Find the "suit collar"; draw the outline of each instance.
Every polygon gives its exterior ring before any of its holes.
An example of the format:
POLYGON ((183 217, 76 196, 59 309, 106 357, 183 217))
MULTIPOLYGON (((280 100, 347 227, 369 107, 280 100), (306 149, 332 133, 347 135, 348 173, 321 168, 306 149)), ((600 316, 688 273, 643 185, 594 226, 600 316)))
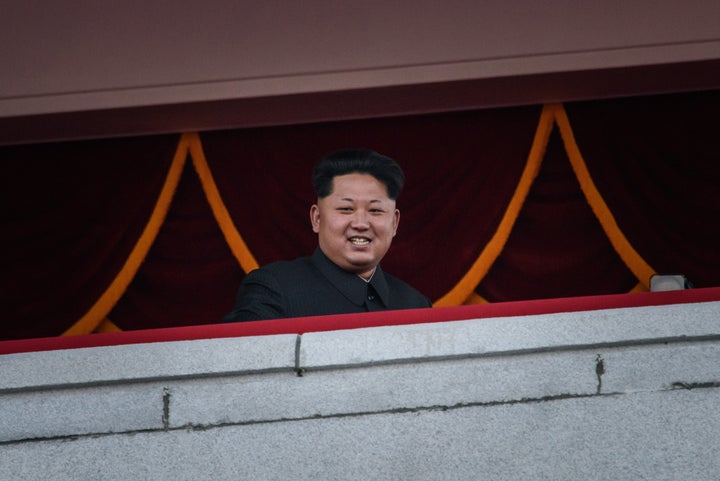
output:
POLYGON ((389 288, 385 277, 380 266, 378 265, 370 282, 366 282, 357 275, 346 271, 341 268, 328 259, 318 246, 312 256, 312 262, 321 273, 325 277, 329 280, 331 284, 353 303, 359 306, 364 304, 368 295, 368 284, 373 287, 385 307, 389 306, 389 288))

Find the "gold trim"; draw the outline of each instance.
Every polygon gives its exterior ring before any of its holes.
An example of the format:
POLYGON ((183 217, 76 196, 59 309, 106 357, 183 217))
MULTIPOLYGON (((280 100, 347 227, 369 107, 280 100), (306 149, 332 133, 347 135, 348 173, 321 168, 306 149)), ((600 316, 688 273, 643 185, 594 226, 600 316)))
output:
POLYGON ((237 229, 221 196, 213 177, 203 150, 200 138, 197 133, 188 134, 190 152, 195 169, 200 179, 203 190, 217 222, 221 229, 227 243, 243 270, 247 273, 259 267, 258 263, 252 254, 243 238, 237 229))
POLYGON ((488 304, 489 302, 482 296, 473 291, 463 303, 465 305, 484 304, 488 304))
POLYGON ((122 330, 108 318, 106 318, 97 326, 93 333, 106 333, 121 332, 122 330))
POLYGON ((655 274, 654 269, 644 260, 627 239, 619 227, 613 215, 594 183, 574 137, 573 131, 563 105, 557 104, 552 107, 565 147, 566 152, 581 188, 587 201, 615 250, 626 265, 647 291, 650 277, 655 274))
POLYGON ((65 336, 87 334, 92 333, 108 315, 123 295, 140 267, 156 238, 161 226, 165 220, 166 216, 179 182, 188 151, 188 134, 184 134, 180 140, 167 176, 149 220, 139 238, 120 271, 106 290, 89 310, 76 322, 61 335, 65 336))
POLYGON ((487 273, 503 249, 507 241, 532 185, 539 172, 542 161, 554 123, 552 109, 548 106, 544 106, 541 114, 527 162, 512 198, 495 233, 471 267, 459 282, 445 295, 433 303, 434 307, 459 305, 464 303, 487 273))

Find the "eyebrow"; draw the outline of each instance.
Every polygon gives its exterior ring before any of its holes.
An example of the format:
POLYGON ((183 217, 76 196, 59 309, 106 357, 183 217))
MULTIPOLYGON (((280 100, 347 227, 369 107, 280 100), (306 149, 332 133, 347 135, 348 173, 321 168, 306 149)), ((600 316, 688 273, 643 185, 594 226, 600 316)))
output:
MULTIPOLYGON (((348 201, 353 202, 357 199, 346 197, 339 199, 342 201, 348 201)), ((375 203, 379 203, 384 201, 381 199, 372 199, 368 202, 375 203)))

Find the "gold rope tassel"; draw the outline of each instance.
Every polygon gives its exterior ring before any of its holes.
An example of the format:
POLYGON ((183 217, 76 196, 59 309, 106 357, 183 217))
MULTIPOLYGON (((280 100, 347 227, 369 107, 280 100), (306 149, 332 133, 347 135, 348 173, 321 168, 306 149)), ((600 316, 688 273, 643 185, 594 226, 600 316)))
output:
POLYGON ((194 166, 200 180, 204 192, 216 220, 230 249, 242 268, 247 273, 259 267, 258 263, 252 254, 243 238, 237 229, 221 196, 213 177, 205 156, 200 139, 197 133, 189 134, 189 147, 194 166))
MULTIPOLYGON (((636 277, 645 291, 649 290, 649 280, 655 273, 654 269, 646 262, 634 248, 622 232, 609 208, 594 183, 576 141, 566 112, 560 103, 552 107, 567 154, 578 181, 587 201, 611 243, 614 249, 628 268, 636 277)), ((638 291, 637 287, 631 291, 638 291)))
POLYGON ((554 123, 552 109, 544 105, 526 165, 511 200, 495 233, 463 278, 446 294, 434 303, 434 307, 460 305, 465 303, 472 295, 476 287, 487 273, 503 249, 507 241, 532 185, 539 172, 542 161, 554 123))
POLYGON ((166 179, 150 218, 143 231, 120 271, 106 290, 89 310, 76 322, 61 335, 67 336, 93 333, 106 318, 125 292, 148 253, 157 236, 161 226, 164 222, 171 203, 179 182, 188 151, 189 139, 189 134, 184 134, 180 140, 166 179))

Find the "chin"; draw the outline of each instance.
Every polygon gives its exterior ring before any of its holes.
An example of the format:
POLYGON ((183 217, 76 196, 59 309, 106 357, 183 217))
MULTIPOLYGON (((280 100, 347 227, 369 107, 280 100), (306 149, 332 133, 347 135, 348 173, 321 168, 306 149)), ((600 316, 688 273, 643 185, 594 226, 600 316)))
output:
POLYGON ((377 264, 374 258, 349 258, 345 261, 347 261, 353 271, 357 271, 360 272, 374 268, 377 264))

